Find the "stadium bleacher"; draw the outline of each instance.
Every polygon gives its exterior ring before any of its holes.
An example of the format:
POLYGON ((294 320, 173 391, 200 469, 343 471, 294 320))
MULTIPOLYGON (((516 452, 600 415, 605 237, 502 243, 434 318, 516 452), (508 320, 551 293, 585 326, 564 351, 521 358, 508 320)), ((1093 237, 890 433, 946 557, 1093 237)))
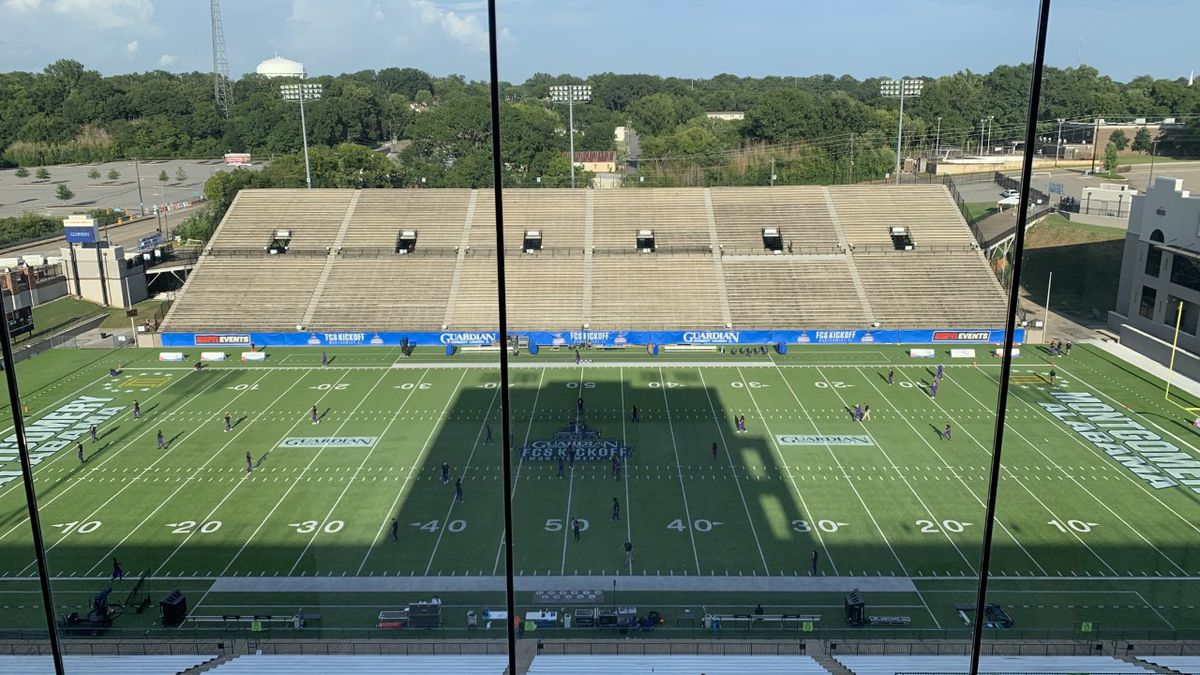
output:
MULTIPOLYGON (((120 673, 124 675, 174 675, 191 670, 217 658, 215 655, 65 655, 63 659, 65 671, 69 673, 120 673)), ((55 670, 52 656, 21 655, 17 656, 0 656, 0 673, 10 673, 16 675, 55 675, 55 670)))
POLYGON ((828 671, 810 657, 795 655, 784 656, 666 655, 538 655, 534 659, 527 675, 608 675, 619 673, 631 675, 649 673, 656 675, 789 675, 828 675, 828 671))
MULTIPOLYGON (((819 328, 913 328, 936 329, 999 327, 1004 321, 1005 295, 943 185, 744 188, 677 188, 612 190, 512 189, 505 192, 509 327, 515 330, 615 329, 620 330, 819 328), (770 256, 762 243, 762 227, 778 227, 794 251, 770 256), (893 225, 907 226, 916 250, 896 251, 889 232, 893 225), (656 253, 635 253, 635 236, 640 228, 655 230, 656 253), (542 232, 543 251, 531 254, 519 252, 526 229, 542 232)), ((490 190, 242 190, 234 202, 164 322, 165 332, 232 330, 287 331, 303 324, 307 330, 424 331, 496 328, 494 192, 490 190), (288 229, 293 233, 287 253, 269 256, 265 251, 276 229, 288 229), (400 231, 417 231, 416 251, 406 256, 395 252, 400 231)))
POLYGON ((1150 664, 1186 675, 1200 675, 1200 656, 1184 656, 1138 656, 1137 658, 1150 664))
MULTIPOLYGON (((981 656, 979 668, 979 673, 1013 673, 1116 674, 1149 673, 1154 671, 1107 656, 981 656)), ((896 675, 900 673, 969 673, 970 658, 966 656, 942 655, 916 656, 877 655, 836 655, 835 660, 856 675, 896 675)))
POLYGON ((427 675, 434 673, 441 675, 502 675, 507 667, 507 656, 498 655, 310 655, 243 655, 219 665, 207 671, 219 675, 327 675, 332 672, 359 675, 427 675))

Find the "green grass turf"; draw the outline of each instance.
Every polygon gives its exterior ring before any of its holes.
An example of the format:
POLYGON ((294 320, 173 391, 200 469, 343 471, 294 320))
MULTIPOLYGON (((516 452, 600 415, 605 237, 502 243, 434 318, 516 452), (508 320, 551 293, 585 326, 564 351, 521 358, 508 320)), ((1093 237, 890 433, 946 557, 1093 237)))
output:
POLYGON ((974 223, 999 211, 999 208, 994 200, 987 202, 970 202, 965 204, 965 208, 967 212, 967 219, 969 223, 974 223))
MULTIPOLYGON (((522 577, 591 576, 580 585, 608 592, 616 578, 621 605, 742 613, 757 603, 822 614, 825 635, 840 627, 840 589, 765 593, 750 590, 745 578, 808 579, 810 554, 819 551, 818 576, 843 577, 846 590, 881 577, 913 577, 915 592, 865 591, 870 613, 911 615, 914 630, 964 630, 952 605, 974 600, 999 367, 982 346, 978 360, 951 360, 936 400, 925 393, 935 362, 910 358, 896 346, 795 348, 787 357, 673 354, 653 360, 638 351, 587 351, 581 368, 568 350, 513 358, 511 429, 517 445, 549 437, 570 419, 582 394, 587 422, 635 448, 625 474, 616 481, 607 462, 582 462, 560 479, 554 463, 514 461, 515 572, 522 577), (779 444, 777 435, 866 435, 865 446, 779 444), (632 576, 663 580, 661 590, 620 590, 632 576), (704 592, 672 590, 672 579, 704 577, 704 592), (849 419, 847 406, 870 403, 873 418, 862 425, 849 419), (588 522, 577 543, 564 525, 576 517, 588 522), (620 546, 634 541, 636 562, 626 567, 620 546), (622 521, 609 522, 613 496, 622 504, 622 521), (936 430, 952 422, 954 440, 940 440, 936 430), (735 432, 733 416, 746 415, 748 433, 735 432), (895 385, 884 380, 888 364, 897 365, 895 385), (641 411, 639 424, 627 418, 633 404, 641 411)), ((82 438, 88 461, 79 464, 72 444, 36 466, 39 505, 59 611, 73 611, 106 582, 115 555, 130 576, 149 574, 153 598, 175 587, 187 589, 193 611, 203 614, 321 611, 330 637, 340 629, 369 630, 377 612, 438 591, 447 601, 447 624, 461 627, 466 608, 503 605, 502 592, 444 592, 442 580, 503 573, 499 396, 494 354, 449 359, 430 348, 404 360, 392 349, 338 349, 325 369, 314 350, 272 350, 266 363, 216 363, 195 374, 193 349, 184 364, 159 364, 154 350, 54 350, 17 365, 33 422, 82 395, 109 399, 122 410, 101 424, 97 443, 82 438), (281 439, 312 436, 374 436, 371 448, 283 448, 281 439), (357 592, 354 577, 423 578, 420 592, 357 592), (280 578, 352 578, 337 590, 277 590, 280 578), (249 592, 211 591, 215 578, 256 578, 249 592), (464 503, 439 478, 442 461, 464 480, 464 503), (154 434, 161 429, 170 443, 165 451, 155 449, 154 434), (398 514, 400 542, 391 541, 388 524, 398 514), (227 434, 220 419, 228 410, 237 424, 227 434), (141 402, 143 419, 129 417, 134 398, 141 402), (498 442, 484 443, 484 424, 490 424, 498 442), (307 418, 314 403, 323 417, 317 426, 307 418), (106 370, 119 363, 125 370, 113 381, 106 370), (255 471, 246 473, 245 452, 253 455, 255 471)), ((1008 606, 1022 628, 1070 633, 1080 621, 1095 621, 1107 630, 1164 631, 1187 628, 1199 571, 1197 495, 1184 487, 1153 489, 1043 410, 1052 388, 1042 377, 1052 365, 1031 345, 1016 363, 992 560, 993 600, 1008 606)), ((1100 351, 1080 346, 1055 364, 1057 389, 1092 393, 1194 455, 1197 444, 1183 411, 1161 398, 1162 383, 1100 351)), ((0 489, 0 608, 0 626, 36 626, 39 619, 22 490, 14 481, 0 489)), ((123 628, 152 627, 152 613, 121 618, 123 628)), ((118 599, 132 585, 117 582, 118 599)))

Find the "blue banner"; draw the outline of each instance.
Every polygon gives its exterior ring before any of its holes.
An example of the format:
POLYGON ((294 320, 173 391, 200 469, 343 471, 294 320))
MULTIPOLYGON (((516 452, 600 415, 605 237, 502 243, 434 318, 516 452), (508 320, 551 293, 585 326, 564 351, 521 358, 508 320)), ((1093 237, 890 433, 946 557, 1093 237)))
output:
POLYGON ((97 226, 92 225, 82 226, 64 225, 65 240, 69 243, 94 243, 99 239, 97 226))
MULTIPOLYGON (((568 347, 586 343, 599 347, 678 344, 725 345, 890 344, 1001 344, 1004 339, 1004 331, 991 329, 969 330, 764 330, 623 331, 513 332, 513 336, 527 339, 530 344, 546 347, 568 347)), ((500 340, 498 331, 398 332, 346 331, 332 332, 307 331, 303 332, 187 333, 162 333, 162 347, 278 346, 282 347, 399 346, 405 343, 416 346, 451 346, 490 345, 500 340)), ((1014 343, 1024 343, 1024 329, 1017 329, 1014 343)))

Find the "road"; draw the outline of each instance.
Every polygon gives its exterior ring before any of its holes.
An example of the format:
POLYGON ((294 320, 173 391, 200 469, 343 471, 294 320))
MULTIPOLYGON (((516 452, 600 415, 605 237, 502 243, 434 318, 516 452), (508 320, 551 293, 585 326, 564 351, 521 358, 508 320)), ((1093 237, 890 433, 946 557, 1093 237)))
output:
MULTIPOLYGON (((158 221, 154 216, 101 229, 102 238, 105 234, 114 245, 123 246, 128 253, 138 249, 138 240, 158 231, 158 221)), ((65 246, 65 240, 61 238, 0 250, 0 257, 15 257, 33 254, 48 256, 60 256, 60 248, 65 246)), ((175 226, 200 207, 194 207, 164 214, 163 225, 164 237, 175 226)))

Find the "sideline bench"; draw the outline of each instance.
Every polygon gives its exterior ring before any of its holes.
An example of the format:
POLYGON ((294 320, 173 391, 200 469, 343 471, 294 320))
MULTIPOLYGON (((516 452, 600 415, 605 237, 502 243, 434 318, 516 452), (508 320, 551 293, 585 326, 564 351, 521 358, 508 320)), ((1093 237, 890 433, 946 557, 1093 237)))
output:
POLYGON ((212 624, 219 624, 228 629, 239 629, 244 624, 252 626, 256 623, 265 626, 291 627, 297 629, 304 628, 309 622, 318 621, 322 618, 319 613, 307 613, 302 612, 292 615, 239 615, 235 614, 221 615, 195 615, 187 617, 186 621, 197 625, 212 624))
POLYGON ((807 622, 817 626, 821 620, 821 615, 779 614, 706 614, 702 621, 702 627, 711 628, 714 621, 721 627, 726 625, 740 627, 748 630, 758 625, 787 629, 801 629, 807 622))
POLYGON ((693 352, 718 352, 718 345, 708 344, 667 344, 660 347, 664 351, 693 352))

